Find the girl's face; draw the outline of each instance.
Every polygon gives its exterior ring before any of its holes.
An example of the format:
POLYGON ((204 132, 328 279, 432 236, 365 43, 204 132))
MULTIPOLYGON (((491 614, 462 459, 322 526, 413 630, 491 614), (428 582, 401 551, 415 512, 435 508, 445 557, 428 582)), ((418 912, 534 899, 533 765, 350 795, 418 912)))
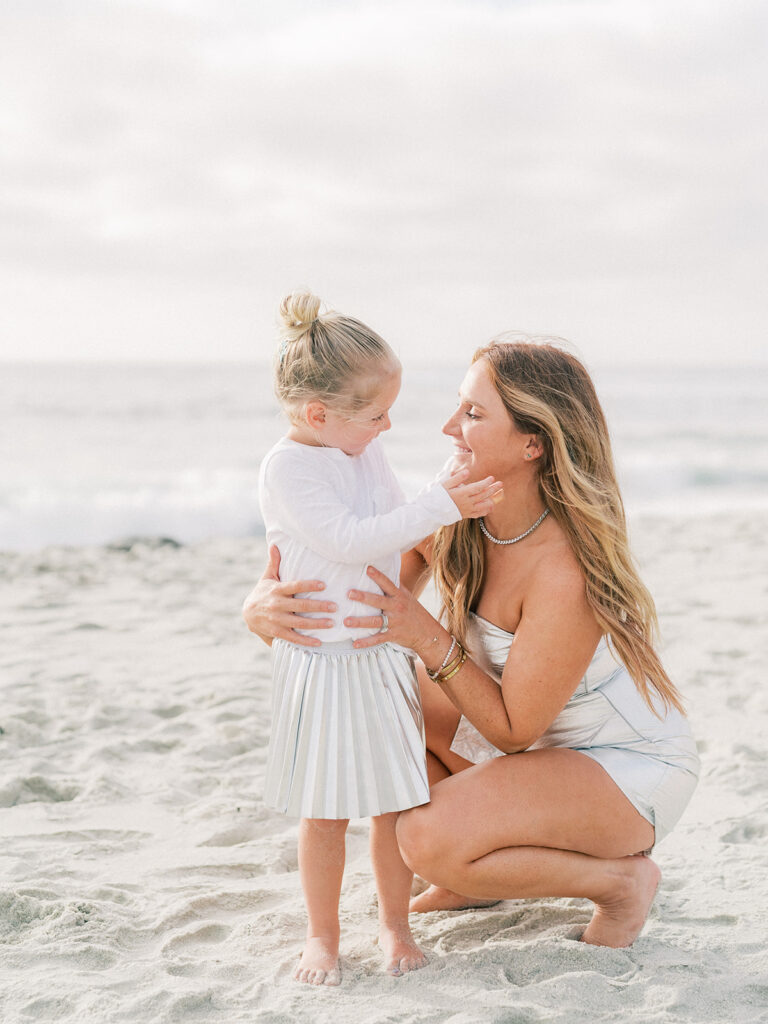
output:
POLYGON ((530 436, 519 432, 488 374, 485 360, 481 358, 470 366, 460 387, 458 408, 443 427, 443 433, 452 438, 455 450, 455 461, 458 467, 470 469, 470 481, 480 480, 489 475, 502 479, 519 466, 530 436))
POLYGON ((360 411, 351 419, 326 406, 325 413, 325 424, 317 431, 323 445, 338 448, 351 456, 361 454, 371 441, 381 433, 390 429, 391 425, 389 413, 399 393, 401 385, 401 373, 399 369, 386 377, 381 387, 369 405, 360 411))

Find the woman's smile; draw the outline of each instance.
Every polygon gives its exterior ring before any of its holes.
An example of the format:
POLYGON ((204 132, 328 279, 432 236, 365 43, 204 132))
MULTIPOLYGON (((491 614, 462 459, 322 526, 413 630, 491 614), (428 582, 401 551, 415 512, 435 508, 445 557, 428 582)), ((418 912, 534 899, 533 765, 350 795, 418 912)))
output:
POLYGON ((443 427, 443 432, 452 439, 454 450, 454 457, 471 470, 471 479, 479 479, 486 475, 493 475, 500 480, 513 464, 514 442, 518 442, 519 447, 525 446, 524 436, 515 430, 512 420, 491 380, 484 360, 479 360, 470 366, 459 391, 459 406, 443 427))

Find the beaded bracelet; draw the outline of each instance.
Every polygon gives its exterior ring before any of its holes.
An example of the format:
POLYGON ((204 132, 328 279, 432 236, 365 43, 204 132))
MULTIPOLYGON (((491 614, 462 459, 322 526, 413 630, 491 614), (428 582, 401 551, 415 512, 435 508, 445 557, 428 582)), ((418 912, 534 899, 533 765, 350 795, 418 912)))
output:
POLYGON ((440 667, 437 671, 439 672, 443 671, 450 660, 457 643, 456 639, 451 634, 451 644, 445 657, 440 667))
POLYGON ((439 674, 441 672, 446 668, 456 646, 458 641, 451 635, 451 642, 448 651, 439 668, 435 670, 426 669, 428 675, 431 679, 435 680, 439 674))
POLYGON ((449 680, 460 670, 467 658, 467 653, 461 644, 457 642, 456 645, 458 649, 457 653, 450 662, 444 664, 440 669, 433 671, 427 670, 429 677, 434 681, 440 684, 449 680))

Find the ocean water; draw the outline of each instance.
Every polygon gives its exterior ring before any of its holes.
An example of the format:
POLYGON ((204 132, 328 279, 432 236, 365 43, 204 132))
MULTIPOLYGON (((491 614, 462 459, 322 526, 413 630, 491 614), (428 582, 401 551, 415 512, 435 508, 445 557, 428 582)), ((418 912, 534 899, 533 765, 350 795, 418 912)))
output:
MULTIPOLYGON (((256 535, 262 532, 257 496, 258 465, 263 454, 286 429, 271 393, 269 367, 257 365, 39 364, 0 364, 0 549, 33 549, 49 544, 105 544, 133 536, 166 536, 184 543, 211 537, 256 535)), ((629 513, 656 512, 684 516, 768 506, 768 368, 592 368, 610 426, 622 491, 629 513)), ((439 429, 453 408, 464 365, 406 369, 402 393, 393 411, 393 429, 385 437, 386 449, 407 493, 413 493, 441 467, 452 448, 439 429)))

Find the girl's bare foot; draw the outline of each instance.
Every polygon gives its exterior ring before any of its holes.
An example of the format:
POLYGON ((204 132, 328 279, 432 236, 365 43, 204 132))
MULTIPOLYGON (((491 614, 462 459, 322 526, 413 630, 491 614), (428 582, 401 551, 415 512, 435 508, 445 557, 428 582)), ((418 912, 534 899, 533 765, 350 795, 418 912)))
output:
POLYGON ((426 957, 415 941, 407 924, 399 927, 390 927, 380 924, 379 943, 385 958, 385 970, 396 977, 413 970, 417 970, 426 965, 427 961, 426 957))
POLYGON ((338 942, 322 936, 308 938, 298 966, 294 972, 293 978, 300 982, 315 985, 339 985, 341 980, 338 958, 338 942))
POLYGON ((410 912, 421 913, 442 910, 458 910, 472 908, 490 907, 501 901, 497 899, 476 899, 459 894, 447 889, 435 886, 430 886, 427 890, 412 899, 409 906, 410 912))
POLYGON ((581 937, 581 941, 592 944, 620 948, 630 946, 641 932, 652 903, 661 878, 661 872, 655 862, 645 855, 638 855, 624 859, 626 874, 618 880, 615 892, 600 903, 596 903, 594 914, 587 928, 581 937))

